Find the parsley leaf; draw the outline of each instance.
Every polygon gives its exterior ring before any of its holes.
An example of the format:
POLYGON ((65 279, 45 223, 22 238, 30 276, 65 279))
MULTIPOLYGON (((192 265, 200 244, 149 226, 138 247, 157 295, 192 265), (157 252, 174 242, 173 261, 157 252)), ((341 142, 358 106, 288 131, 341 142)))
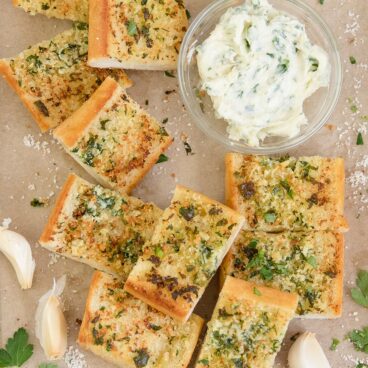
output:
POLYGON ((340 343, 340 340, 336 338, 333 338, 331 343, 330 348, 331 351, 335 351, 337 347, 340 343))
POLYGON ((364 363, 358 363, 356 367, 357 368, 368 368, 368 365, 364 363))
POLYGON ((317 268, 317 261, 315 257, 313 256, 308 256, 306 260, 308 264, 310 264, 313 268, 317 268))
POLYGON ((172 73, 174 72, 166 71, 164 72, 165 76, 172 78, 175 78, 175 75, 172 73))
POLYGON ((277 217, 276 213, 272 210, 269 211, 265 213, 264 213, 263 217, 266 223, 270 223, 272 224, 276 221, 277 217))
POLYGON ((129 36, 133 36, 137 35, 138 31, 137 33, 137 26, 134 20, 129 20, 127 24, 127 28, 128 34, 129 36))
POLYGON ((356 329, 350 332, 347 336, 350 342, 352 342, 356 351, 359 351, 363 352, 368 353, 368 326, 361 329, 363 330, 358 330, 356 329))
POLYGON ((364 145, 364 142, 363 137, 361 132, 359 132, 357 138, 357 140, 356 144, 359 145, 364 145))
POLYGON ((354 56, 350 56, 349 59, 351 64, 356 64, 356 60, 354 56))
POLYGON ((164 154, 160 154, 160 155, 156 163, 158 164, 164 162, 168 161, 170 159, 164 154))
POLYGON ((262 296, 262 294, 258 288, 254 287, 253 289, 253 293, 258 296, 262 296))
POLYGON ((5 349, 0 349, 0 367, 10 367, 14 366, 19 367, 23 365, 33 354, 33 345, 28 344, 28 333, 24 328, 20 328, 14 333, 13 338, 8 339, 5 349))
POLYGON ((358 273, 358 278, 357 276, 356 283, 357 287, 352 289, 351 290, 351 295, 354 301, 358 304, 363 306, 364 307, 368 308, 368 272, 366 271, 360 270, 358 273))

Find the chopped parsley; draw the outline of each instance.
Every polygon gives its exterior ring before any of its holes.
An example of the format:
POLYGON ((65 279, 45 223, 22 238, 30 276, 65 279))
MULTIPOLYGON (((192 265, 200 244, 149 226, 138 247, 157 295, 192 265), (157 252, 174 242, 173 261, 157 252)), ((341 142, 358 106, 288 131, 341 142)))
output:
POLYGON ((263 217, 266 223, 270 223, 271 224, 275 223, 275 222, 277 218, 277 217, 276 213, 272 210, 269 211, 265 213, 264 213, 263 217))
POLYGON ((49 112, 45 104, 40 100, 36 100, 34 103, 34 104, 37 108, 44 116, 49 117, 49 112))
POLYGON ((192 220, 195 216, 195 210, 193 205, 189 205, 188 207, 181 207, 179 210, 179 214, 187 221, 188 221, 192 220))
POLYGON ((45 207, 46 203, 46 202, 39 198, 33 198, 30 203, 31 206, 34 207, 45 207))
POLYGON ((174 72, 166 71, 164 72, 165 76, 172 78, 175 78, 175 75, 172 73, 174 72))
POLYGON ((368 327, 365 327, 361 330, 356 329, 350 332, 347 336, 347 337, 351 343, 352 342, 356 351, 358 351, 368 353, 368 327))
POLYGON ((357 139, 356 144, 359 145, 364 145, 364 142, 363 137, 361 132, 359 132, 357 136, 357 139))
POLYGON ((164 162, 168 161, 170 159, 164 154, 160 154, 160 155, 156 163, 158 164, 164 162))
POLYGON ((333 338, 331 343, 330 348, 331 351, 335 351, 336 350, 338 345, 340 344, 340 340, 336 338, 333 338))
POLYGON ((262 294, 258 288, 254 287, 253 289, 253 293, 258 296, 262 296, 262 294))
POLYGON ((164 118, 162 121, 162 124, 166 124, 168 122, 168 118, 164 118))
POLYGON ((350 56, 349 59, 351 64, 354 64, 352 65, 356 64, 356 60, 354 56, 350 56))
POLYGON ((364 307, 368 308, 368 272, 363 270, 360 270, 357 277, 356 282, 356 288, 351 289, 351 295, 353 300, 358 304, 364 307))
POLYGON ((127 31, 129 36, 134 36, 138 34, 137 26, 134 20, 129 20, 126 25, 127 27, 127 31))
POLYGON ((186 152, 187 157, 189 155, 194 155, 194 154, 190 145, 187 141, 184 141, 183 144, 184 144, 184 148, 186 152))
POLYGON ((310 256, 306 258, 307 263, 311 265, 313 268, 317 268, 317 261, 315 257, 314 256, 310 256))
POLYGON ((310 57, 309 60, 311 64, 310 69, 311 72, 313 72, 317 71, 319 66, 319 62, 316 58, 310 57))

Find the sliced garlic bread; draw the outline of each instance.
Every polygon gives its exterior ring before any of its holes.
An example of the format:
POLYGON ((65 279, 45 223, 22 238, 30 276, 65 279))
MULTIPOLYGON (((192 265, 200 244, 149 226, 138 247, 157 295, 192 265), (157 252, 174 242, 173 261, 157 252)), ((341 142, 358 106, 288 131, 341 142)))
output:
POLYGON ((78 339, 80 345, 106 360, 123 368, 135 368, 139 367, 152 368, 187 368, 196 345, 204 321, 194 314, 185 324, 178 323, 170 317, 155 310, 138 299, 131 296, 123 290, 124 282, 98 270, 93 277, 89 292, 84 316, 78 339))
POLYGON ((228 275, 248 281, 289 292, 297 293, 299 297, 297 312, 300 316, 308 318, 334 318, 341 317, 343 293, 343 266, 344 242, 342 233, 322 231, 302 232, 286 232, 275 234, 270 233, 242 231, 226 256, 221 268, 222 281, 228 275))
POLYGON ((228 205, 246 217, 245 230, 274 231, 291 230, 295 231, 322 230, 347 231, 348 226, 343 214, 344 210, 344 161, 340 158, 307 157, 295 158, 273 158, 229 153, 226 157, 226 192, 228 205))
POLYGON ((90 23, 89 38, 90 47, 89 49, 88 62, 90 66, 102 68, 114 68, 162 70, 176 69, 180 45, 188 25, 186 10, 182 1, 176 0, 154 0, 134 1, 124 0, 120 1, 110 0, 90 0, 89 25, 90 23))
POLYGON ((129 193, 150 168, 156 163, 160 155, 173 141, 164 128, 152 117, 147 114, 137 103, 132 100, 114 79, 108 77, 94 93, 87 102, 54 131, 54 137, 60 141, 69 154, 103 185, 115 189, 129 193))
POLYGON ((88 22, 88 0, 13 0, 14 5, 21 8, 31 15, 41 14, 45 15, 50 18, 69 19, 75 21, 88 22))
POLYGON ((68 178, 58 198, 52 213, 40 239, 40 244, 47 249, 58 254, 89 265, 97 269, 116 275, 125 280, 141 253, 143 245, 151 236, 162 211, 153 204, 143 202, 136 198, 121 194, 113 190, 105 189, 98 185, 93 185, 82 179, 72 174, 68 178))
POLYGON ((260 286, 231 277, 227 277, 217 303, 210 322, 209 321, 206 337, 195 368, 235 368, 239 367, 262 368, 272 368, 276 354, 280 349, 289 321, 293 318, 299 296, 260 286))
POLYGON ((159 310, 181 321, 186 321, 189 317, 209 282, 217 270, 244 222, 243 217, 229 208, 201 194, 177 185, 171 204, 164 212, 149 243, 145 247, 142 255, 133 269, 125 285, 125 289, 133 295, 159 310))
POLYGON ((42 131, 55 127, 67 118, 83 104, 103 81, 109 75, 114 77, 124 87, 129 87, 131 83, 124 71, 101 70, 87 67, 88 39, 88 30, 79 29, 77 24, 75 28, 64 32, 47 41, 42 42, 29 48, 14 58, 0 60, 0 72, 19 96, 31 113, 42 131))

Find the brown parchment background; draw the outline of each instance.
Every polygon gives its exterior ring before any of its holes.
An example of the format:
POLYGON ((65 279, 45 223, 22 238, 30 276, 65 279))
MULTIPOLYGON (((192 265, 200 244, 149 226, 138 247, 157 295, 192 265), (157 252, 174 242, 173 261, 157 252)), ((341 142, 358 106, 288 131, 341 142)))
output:
MULTIPOLYGON (((57 194, 68 173, 72 171, 87 179, 92 180, 52 139, 49 134, 41 135, 31 116, 14 93, 4 81, 0 79, 0 223, 7 217, 13 219, 10 228, 23 234, 30 241, 36 261, 36 270, 32 289, 25 291, 20 290, 15 274, 8 261, 0 254, 0 346, 5 345, 6 341, 18 327, 25 326, 30 333, 30 338, 36 352, 24 366, 33 368, 46 359, 34 334, 34 316, 38 298, 51 287, 53 278, 66 273, 68 277, 67 286, 64 295, 69 332, 68 344, 75 346, 75 339, 78 331, 77 318, 82 318, 86 295, 93 270, 87 266, 71 261, 61 259, 50 265, 50 253, 36 244, 56 197, 51 197, 49 208, 32 208, 29 203, 35 197, 46 197, 53 193, 57 194), (30 134, 37 143, 32 147, 27 147, 22 140, 30 134)), ((128 91, 140 104, 149 99, 148 110, 160 120, 168 117, 167 130, 176 137, 175 142, 168 152, 169 161, 155 166, 133 193, 146 201, 153 201, 163 208, 168 205, 174 187, 177 182, 204 193, 220 201, 224 200, 224 156, 226 149, 202 134, 196 127, 184 110, 178 94, 177 81, 161 72, 128 71, 136 85, 128 91), (186 134, 195 154, 187 157, 180 136, 186 134), (166 90, 176 90, 171 95, 165 95, 166 90)), ((361 114, 368 115, 367 69, 365 65, 368 61, 368 0, 326 0, 324 5, 319 4, 319 0, 305 0, 323 16, 332 29, 338 41, 344 67, 344 82, 342 96, 328 126, 323 128, 316 136, 289 154, 295 155, 342 155, 346 160, 346 171, 349 176, 358 160, 368 153, 368 134, 364 146, 355 146, 356 133, 352 127, 355 119, 349 107, 348 98, 360 98, 358 106, 361 114), (349 58, 352 54, 357 60, 357 65, 350 65, 349 58), (339 128, 347 132, 341 140, 339 128)), ((356 367, 354 363, 344 360, 343 355, 351 354, 358 359, 368 356, 354 352, 349 342, 343 342, 335 353, 328 350, 332 337, 342 340, 349 330, 368 325, 368 310, 358 306, 350 299, 349 292, 358 268, 368 266, 368 208, 359 209, 360 204, 353 200, 353 189, 347 184, 346 193, 346 213, 352 228, 346 237, 345 292, 343 318, 334 321, 292 320, 282 351, 277 358, 277 367, 286 367, 286 353, 290 345, 290 336, 299 331, 309 330, 316 333, 333 367, 338 368, 356 367)), ((0 57, 11 57, 30 45, 53 36, 71 26, 70 22, 47 18, 41 15, 33 17, 13 7, 10 0, 0 0, 0 57)), ((216 278, 198 305, 196 312, 209 320, 218 291, 216 278)), ((193 17, 210 1, 208 0, 188 0, 187 5, 193 17)), ((89 367, 110 367, 110 365, 85 351, 85 357, 89 367)), ((61 360, 58 367, 66 367, 61 360)))

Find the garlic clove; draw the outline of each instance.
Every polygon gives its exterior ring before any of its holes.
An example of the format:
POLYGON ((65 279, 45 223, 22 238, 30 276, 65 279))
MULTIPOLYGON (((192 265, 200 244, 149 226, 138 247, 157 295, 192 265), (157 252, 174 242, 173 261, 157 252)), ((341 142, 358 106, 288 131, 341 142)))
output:
POLYGON ((331 368, 331 367, 324 353, 322 348, 318 342, 316 338, 314 333, 306 332, 299 336, 290 349, 288 355, 288 362, 290 368, 331 368))
POLYGON ((5 255, 12 265, 16 273, 18 281, 22 289, 27 289, 31 288, 32 284, 35 267, 35 262, 32 256, 31 248, 29 242, 21 235, 17 233, 2 227, 0 227, 0 251, 5 255))
POLYGON ((56 283, 55 281, 52 289, 50 290, 40 298, 38 307, 36 313, 36 335, 39 340, 47 358, 50 360, 60 359, 65 353, 67 346, 67 324, 62 309, 60 298, 65 286, 66 278, 64 274, 56 283))

